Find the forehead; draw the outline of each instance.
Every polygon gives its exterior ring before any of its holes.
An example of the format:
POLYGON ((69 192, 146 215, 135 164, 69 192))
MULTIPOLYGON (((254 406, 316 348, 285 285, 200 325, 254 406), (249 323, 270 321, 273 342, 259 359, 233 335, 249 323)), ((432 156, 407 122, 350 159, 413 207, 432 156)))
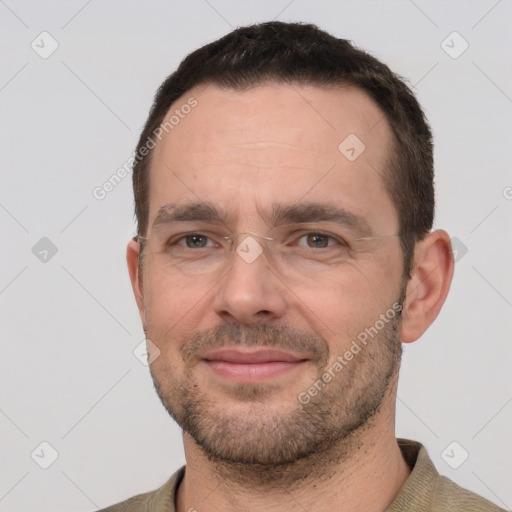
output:
POLYGON ((197 200, 217 204, 242 216, 250 216, 267 205, 274 205, 281 200, 288 204, 308 196, 308 200, 338 202, 344 207, 360 213, 373 214, 377 222, 382 215, 394 217, 394 210, 384 188, 383 177, 392 138, 388 124, 381 110, 363 91, 353 87, 323 87, 269 83, 241 91, 210 85, 194 88, 173 104, 164 119, 174 114, 173 126, 157 145, 152 156, 150 187, 150 223, 162 205, 197 200), (193 109, 180 109, 193 97, 198 103, 193 109))

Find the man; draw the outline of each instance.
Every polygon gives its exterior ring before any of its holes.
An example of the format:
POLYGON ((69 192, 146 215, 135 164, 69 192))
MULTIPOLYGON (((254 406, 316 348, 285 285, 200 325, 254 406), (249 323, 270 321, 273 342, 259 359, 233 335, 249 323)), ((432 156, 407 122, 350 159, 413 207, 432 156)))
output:
POLYGON ((443 230, 432 231, 434 204, 431 132, 418 103, 406 85, 383 64, 361 50, 310 25, 274 22, 241 28, 189 55, 160 88, 137 147, 133 177, 138 234, 128 245, 127 258, 131 281, 146 335, 153 382, 165 407, 182 428, 186 462, 161 488, 111 507, 106 511, 327 511, 492 511, 501 509, 438 474, 421 443, 394 438, 394 413, 402 344, 416 341, 437 317, 449 290, 454 266, 449 235, 443 230))

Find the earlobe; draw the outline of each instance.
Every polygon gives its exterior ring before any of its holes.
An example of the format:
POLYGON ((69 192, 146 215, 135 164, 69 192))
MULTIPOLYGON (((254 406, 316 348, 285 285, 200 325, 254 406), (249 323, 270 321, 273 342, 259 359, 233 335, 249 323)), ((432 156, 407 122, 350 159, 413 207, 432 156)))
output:
POLYGON ((128 242, 126 256, 129 274, 132 288, 141 319, 144 323, 144 312, 143 289, 142 276, 140 275, 139 262, 139 258, 140 244, 134 239, 132 239, 128 242))
POLYGON ((416 244, 412 274, 407 286, 401 328, 401 342, 408 343, 417 340, 427 329, 437 317, 446 298, 451 284, 454 268, 454 259, 449 235, 443 230, 437 230, 426 235, 424 239, 416 244))

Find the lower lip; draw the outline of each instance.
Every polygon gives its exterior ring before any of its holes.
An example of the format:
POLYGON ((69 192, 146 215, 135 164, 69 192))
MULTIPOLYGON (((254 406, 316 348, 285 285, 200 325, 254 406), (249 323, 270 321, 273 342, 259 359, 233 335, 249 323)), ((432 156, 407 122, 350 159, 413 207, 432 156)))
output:
POLYGON ((214 373, 222 377, 233 381, 242 382, 255 382, 269 379, 283 375, 292 371, 302 365, 306 361, 300 361, 288 362, 278 361, 248 364, 249 363, 232 363, 224 361, 205 361, 214 373))

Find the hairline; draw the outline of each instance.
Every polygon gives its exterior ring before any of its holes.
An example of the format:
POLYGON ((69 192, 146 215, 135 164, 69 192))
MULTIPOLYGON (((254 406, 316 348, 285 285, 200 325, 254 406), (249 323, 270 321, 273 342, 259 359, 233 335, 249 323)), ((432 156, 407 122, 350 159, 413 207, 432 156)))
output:
MULTIPOLYGON (((387 143, 385 159, 382 166, 383 172, 382 179, 387 193, 398 216, 399 212, 396 204, 387 187, 387 183, 390 179, 390 173, 395 172, 400 144, 388 115, 379 104, 363 87, 348 80, 342 80, 338 83, 328 83, 314 82, 313 80, 285 79, 270 76, 256 79, 253 83, 243 86, 237 86, 233 84, 225 84, 212 79, 202 80, 183 92, 179 97, 174 100, 160 117, 151 127, 151 132, 157 129, 164 121, 169 113, 183 97, 200 87, 213 85, 223 90, 230 90, 240 92, 248 91, 255 88, 273 84, 278 85, 291 85, 310 86, 326 90, 338 90, 342 88, 353 88, 363 93, 381 113, 383 117, 371 129, 383 120, 386 122, 389 135, 387 143)), ((147 156, 143 161, 141 170, 146 172, 148 200, 145 225, 141 227, 143 232, 138 235, 145 235, 150 226, 149 211, 149 192, 151 180, 151 169, 153 161, 153 154, 162 141, 158 142, 154 148, 150 149, 147 156)))

